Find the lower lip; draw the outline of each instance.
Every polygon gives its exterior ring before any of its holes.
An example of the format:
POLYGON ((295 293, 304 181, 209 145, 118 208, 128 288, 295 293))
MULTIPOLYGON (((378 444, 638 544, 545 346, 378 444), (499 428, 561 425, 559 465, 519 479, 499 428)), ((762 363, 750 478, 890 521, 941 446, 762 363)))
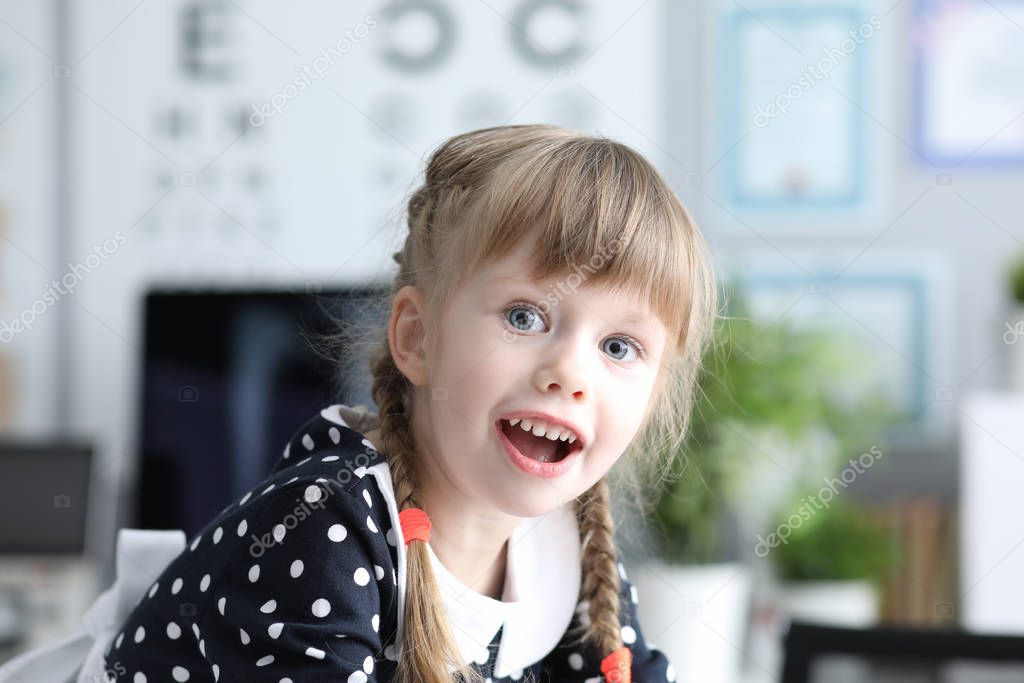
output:
POLYGON ((576 458, 582 449, 578 449, 571 452, 558 462, 548 463, 540 462, 527 457, 520 452, 510 441, 502 430, 502 421, 495 422, 499 438, 507 453, 514 464, 523 471, 534 476, 545 478, 553 478, 561 476, 571 468, 576 458))

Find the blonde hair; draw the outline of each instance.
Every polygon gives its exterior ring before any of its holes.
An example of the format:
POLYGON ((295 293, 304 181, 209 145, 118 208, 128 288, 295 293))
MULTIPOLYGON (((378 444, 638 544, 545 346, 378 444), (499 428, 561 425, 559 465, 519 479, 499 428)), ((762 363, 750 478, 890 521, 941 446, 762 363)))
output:
MULTIPOLYGON (((655 390, 641 429, 615 468, 574 501, 583 547, 580 601, 589 605, 574 638, 593 645, 603 657, 622 646, 619 615, 620 582, 610 501, 612 488, 630 492, 642 511, 650 510, 651 493, 664 483, 689 430, 692 399, 701 360, 717 315, 717 285, 706 245, 690 215, 659 172, 638 152, 619 142, 550 125, 506 125, 470 131, 448 139, 432 152, 425 169, 425 182, 413 192, 407 206, 408 233, 402 248, 392 256, 399 266, 388 301, 402 286, 413 285, 425 295, 427 334, 436 339, 441 312, 455 290, 480 267, 501 258, 535 233, 538 237, 532 260, 536 279, 568 273, 573 265, 587 266, 587 281, 646 300, 670 333, 655 390)), ((470 681, 480 681, 479 672, 462 662, 424 543, 408 544, 403 636, 395 680, 401 683, 443 683, 457 674, 470 681)), ((371 360, 372 397, 379 411, 382 450, 390 465, 398 508, 419 507, 414 446, 411 425, 413 386, 393 362, 386 330, 378 330, 371 360)))

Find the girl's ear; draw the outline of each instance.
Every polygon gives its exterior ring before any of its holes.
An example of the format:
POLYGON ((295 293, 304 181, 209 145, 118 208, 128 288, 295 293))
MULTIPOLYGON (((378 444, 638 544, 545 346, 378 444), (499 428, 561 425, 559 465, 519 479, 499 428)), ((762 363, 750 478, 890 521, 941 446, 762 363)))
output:
POLYGON ((389 344, 392 356, 397 367, 414 386, 421 386, 427 383, 427 355, 425 341, 425 300, 421 291, 413 285, 405 285, 395 294, 388 329, 389 344))

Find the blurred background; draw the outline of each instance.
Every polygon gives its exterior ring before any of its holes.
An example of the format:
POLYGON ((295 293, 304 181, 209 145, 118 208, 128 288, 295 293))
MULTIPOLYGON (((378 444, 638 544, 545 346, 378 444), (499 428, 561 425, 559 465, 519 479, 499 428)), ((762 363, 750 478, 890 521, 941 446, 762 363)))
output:
POLYGON ((1024 666, 990 642, 1024 653, 1024 518, 1018 504, 1024 478, 1024 8, 1019 0, 722 0, 700 3, 663 0, 395 0, 389 3, 246 0, 0 1, 0 662, 69 634, 115 574, 118 528, 183 529, 189 535, 265 475, 293 430, 328 403, 372 404, 362 357, 336 366, 310 348, 309 337, 377 312, 366 304, 393 273, 390 255, 402 244, 404 204, 431 149, 451 134, 495 124, 550 122, 621 140, 651 158, 688 207, 711 245, 728 303, 704 377, 693 441, 677 458, 685 473, 645 519, 624 512, 620 541, 647 640, 667 653, 681 681, 1024 680, 1024 666))

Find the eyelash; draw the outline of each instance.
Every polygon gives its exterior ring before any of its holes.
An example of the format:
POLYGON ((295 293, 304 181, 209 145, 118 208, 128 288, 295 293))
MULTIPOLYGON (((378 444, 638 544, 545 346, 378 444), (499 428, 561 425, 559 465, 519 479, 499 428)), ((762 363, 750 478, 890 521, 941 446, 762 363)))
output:
MULTIPOLYGON (((507 305, 503 311, 503 320, 507 321, 508 312, 517 308, 528 308, 535 312, 546 322, 543 315, 536 306, 524 301, 516 301, 507 305)), ((619 333, 613 338, 620 338, 625 340, 634 346, 637 351, 640 358, 646 358, 646 350, 638 340, 631 336, 623 333, 619 333)), ((523 330, 516 330, 521 332, 523 330)))

